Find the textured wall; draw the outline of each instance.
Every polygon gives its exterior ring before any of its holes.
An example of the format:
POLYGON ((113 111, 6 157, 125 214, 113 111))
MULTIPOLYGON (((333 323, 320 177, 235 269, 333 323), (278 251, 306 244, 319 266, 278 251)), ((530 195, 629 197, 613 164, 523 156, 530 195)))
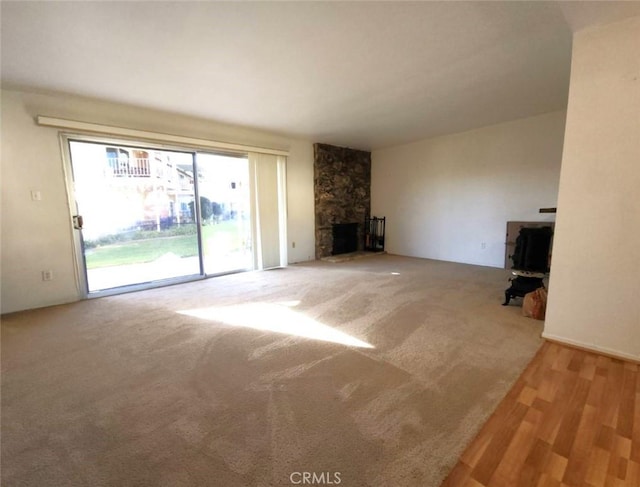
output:
POLYGON ((68 95, 29 93, 2 89, 1 93, 2 143, 0 162, 2 171, 1 210, 2 233, 1 242, 1 312, 5 313, 79 300, 83 295, 76 278, 74 244, 58 129, 36 125, 34 119, 38 114, 61 118, 241 144, 290 150, 287 162, 287 217, 288 255, 289 263, 312 260, 314 252, 313 195, 313 147, 310 141, 271 134, 237 126, 225 125, 211 121, 68 95), (42 281, 41 270, 52 270, 53 281, 42 281), (40 190, 43 201, 31 201, 31 190, 40 190))
POLYGON ((314 175, 316 259, 331 255, 332 247, 332 223, 359 223, 358 237, 358 249, 363 249, 363 230, 365 217, 369 214, 371 198, 370 188, 371 182, 371 152, 362 151, 323 144, 314 144, 314 175))
POLYGON ((385 239, 385 251, 394 254, 481 265, 504 267, 506 221, 554 221, 555 214, 538 214, 539 208, 556 206, 563 144, 565 111, 541 115, 420 141, 411 144, 373 151, 372 157, 372 214, 388 218, 385 239))
POLYGON ((577 32, 574 37, 566 131, 558 203, 558 214, 549 287, 549 297, 543 337, 636 360, 640 360, 640 236, 640 199, 637 194, 640 183, 640 59, 638 52, 640 41, 640 16, 624 21, 577 32))

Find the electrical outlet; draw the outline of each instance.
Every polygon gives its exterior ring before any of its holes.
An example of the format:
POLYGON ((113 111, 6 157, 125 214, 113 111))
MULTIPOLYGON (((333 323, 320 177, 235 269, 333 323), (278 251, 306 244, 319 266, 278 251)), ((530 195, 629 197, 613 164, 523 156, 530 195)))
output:
POLYGON ((484 250, 486 249, 486 242, 482 242, 481 245, 481 249, 484 250))
POLYGON ((40 191, 38 190, 31 190, 31 197, 32 201, 40 201, 42 200, 42 196, 40 191))
POLYGON ((53 280, 52 270, 43 270, 42 273, 42 280, 45 281, 49 281, 53 280))

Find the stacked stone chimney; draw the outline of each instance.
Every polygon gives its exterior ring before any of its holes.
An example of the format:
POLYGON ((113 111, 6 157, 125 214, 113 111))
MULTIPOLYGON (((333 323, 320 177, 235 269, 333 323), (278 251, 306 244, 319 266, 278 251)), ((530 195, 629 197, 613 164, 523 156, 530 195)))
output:
POLYGON ((333 241, 332 224, 358 223, 358 250, 363 250, 364 226, 365 219, 370 213, 371 195, 370 191, 371 183, 371 152, 363 151, 323 144, 314 144, 314 171, 315 217, 316 259, 332 255, 333 241))

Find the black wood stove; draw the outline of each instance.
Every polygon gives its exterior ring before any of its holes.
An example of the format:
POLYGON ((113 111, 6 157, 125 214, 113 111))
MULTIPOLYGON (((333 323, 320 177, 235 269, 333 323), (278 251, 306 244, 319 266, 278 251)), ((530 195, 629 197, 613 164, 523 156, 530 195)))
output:
POLYGON ((542 227, 540 228, 522 228, 517 239, 514 253, 511 257, 513 261, 512 272, 515 277, 511 279, 511 286, 505 292, 505 301, 502 305, 508 305, 512 297, 523 297, 528 293, 545 286, 542 280, 549 271, 549 252, 553 233, 551 227, 542 227))

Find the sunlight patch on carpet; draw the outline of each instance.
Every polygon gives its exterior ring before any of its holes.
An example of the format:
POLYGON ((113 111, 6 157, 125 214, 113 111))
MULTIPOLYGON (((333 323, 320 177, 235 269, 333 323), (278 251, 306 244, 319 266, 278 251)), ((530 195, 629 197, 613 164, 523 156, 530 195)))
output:
POLYGON ((372 345, 306 316, 302 313, 292 310, 289 306, 267 303, 252 303, 246 304, 222 307, 212 307, 189 310, 178 311, 178 313, 206 320, 220 322, 228 325, 286 334, 362 348, 374 348, 372 345))

